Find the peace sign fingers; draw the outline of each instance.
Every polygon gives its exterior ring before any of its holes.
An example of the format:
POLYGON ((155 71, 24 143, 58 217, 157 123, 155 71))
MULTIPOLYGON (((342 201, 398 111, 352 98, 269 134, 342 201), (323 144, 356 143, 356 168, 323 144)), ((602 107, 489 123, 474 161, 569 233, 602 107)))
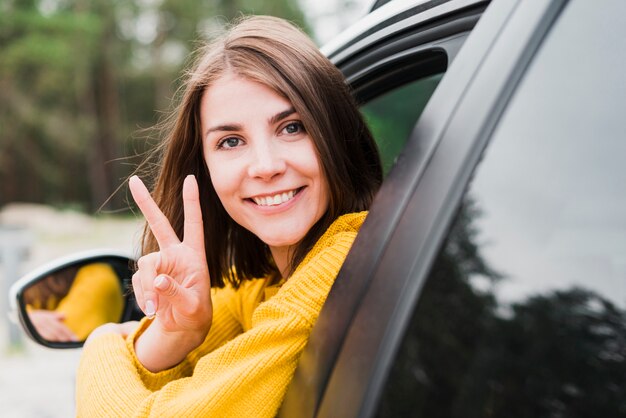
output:
POLYGON ((163 249, 176 244, 179 244, 180 242, 175 232, 172 228, 166 216, 163 214, 145 186, 138 176, 132 176, 129 180, 129 187, 134 200, 143 214, 160 248, 163 249))
POLYGON ((185 178, 183 185, 184 222, 184 235, 183 240, 186 245, 204 254, 204 236, 202 214, 199 196, 199 188, 195 176, 190 175, 185 178))
MULTIPOLYGON (((165 359, 167 368, 172 366, 169 361, 172 357, 180 359, 189 352, 189 342, 203 341, 211 325, 212 319, 212 308, 210 292, 211 284, 204 248, 204 233, 199 188, 194 175, 185 177, 182 187, 183 209, 184 222, 182 242, 167 218, 160 209, 141 180, 135 176, 129 178, 129 186, 134 199, 145 218, 159 246, 158 250, 142 256, 137 262, 138 268, 133 277, 133 285, 139 306, 147 316, 154 316, 153 321, 143 335, 153 335, 147 340, 153 343, 140 345, 141 339, 137 340, 135 347, 137 355, 145 366, 149 364, 160 370, 165 359), (162 348, 158 345, 166 339, 173 339, 177 342, 168 349, 168 356, 164 359, 162 348)), ((177 205, 181 202, 170 202, 177 205)))

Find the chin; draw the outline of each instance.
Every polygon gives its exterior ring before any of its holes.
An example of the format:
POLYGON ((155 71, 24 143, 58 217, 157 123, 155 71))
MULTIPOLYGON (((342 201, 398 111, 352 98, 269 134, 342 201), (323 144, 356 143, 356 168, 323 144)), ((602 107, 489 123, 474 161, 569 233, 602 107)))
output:
POLYGON ((266 244, 271 247, 286 247, 295 245, 305 236, 303 235, 296 239, 286 239, 283 237, 269 238, 265 239, 264 237, 260 237, 261 241, 262 241, 266 244))
POLYGON ((256 235, 266 244, 271 247, 279 247, 292 246, 297 244, 303 239, 306 234, 306 232, 295 234, 281 234, 274 232, 270 234, 265 234, 261 233, 256 235))

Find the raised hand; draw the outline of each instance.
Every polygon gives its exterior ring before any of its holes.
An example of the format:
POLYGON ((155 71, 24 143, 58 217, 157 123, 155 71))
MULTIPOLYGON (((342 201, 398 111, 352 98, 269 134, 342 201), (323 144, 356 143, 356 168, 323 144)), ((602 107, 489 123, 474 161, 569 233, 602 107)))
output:
POLYGON ((159 246, 159 251, 145 255, 138 260, 138 270, 133 276, 133 287, 139 306, 148 317, 155 316, 154 321, 135 343, 138 359, 150 370, 157 371, 175 365, 190 351, 203 341, 211 326, 212 312, 210 293, 210 281, 205 252, 202 216, 197 183, 194 176, 188 176, 183 183, 184 229, 183 241, 180 241, 165 215, 160 210, 141 180, 134 175, 128 182, 133 198, 144 215, 159 246))

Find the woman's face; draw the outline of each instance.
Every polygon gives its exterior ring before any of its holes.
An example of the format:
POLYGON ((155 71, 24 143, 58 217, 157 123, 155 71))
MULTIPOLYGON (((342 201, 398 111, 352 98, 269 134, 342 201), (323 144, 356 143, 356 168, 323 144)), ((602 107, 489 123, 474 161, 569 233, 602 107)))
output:
POLYGON ((328 204, 328 189, 312 140, 304 129, 299 116, 290 102, 266 86, 239 76, 227 73, 211 85, 205 92, 201 101, 201 117, 204 157, 208 167, 213 185, 225 209, 236 222, 253 233, 269 246, 276 259, 276 250, 283 251, 298 243, 326 211, 328 204))

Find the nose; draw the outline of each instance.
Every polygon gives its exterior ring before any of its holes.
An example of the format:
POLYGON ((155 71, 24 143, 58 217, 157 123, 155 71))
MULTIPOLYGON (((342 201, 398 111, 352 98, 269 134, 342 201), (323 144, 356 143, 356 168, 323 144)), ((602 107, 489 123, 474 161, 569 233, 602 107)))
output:
POLYGON ((265 180, 270 180, 279 175, 285 172, 287 163, 281 153, 278 145, 273 144, 271 140, 254 141, 252 159, 248 168, 248 173, 250 177, 265 180))

